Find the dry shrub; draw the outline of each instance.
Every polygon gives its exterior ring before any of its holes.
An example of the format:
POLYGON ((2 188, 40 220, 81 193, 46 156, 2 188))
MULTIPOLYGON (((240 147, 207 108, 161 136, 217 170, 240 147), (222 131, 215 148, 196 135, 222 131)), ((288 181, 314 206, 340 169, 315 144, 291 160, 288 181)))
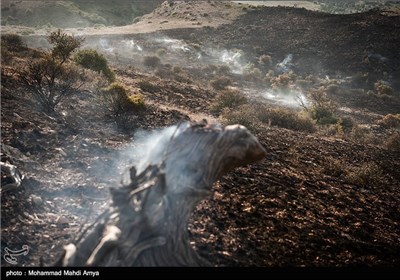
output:
POLYGON ((156 85, 146 80, 142 80, 138 82, 138 85, 142 90, 146 92, 153 93, 160 91, 159 87, 156 85))
POLYGON ((210 81, 210 86, 216 90, 222 90, 226 88, 228 86, 232 85, 232 81, 229 77, 223 76, 216 79, 210 81))
POLYGON ((259 132, 262 127, 262 123, 257 117, 257 115, 252 106, 248 104, 245 104, 240 106, 233 109, 227 108, 224 109, 220 117, 222 124, 225 125, 239 124, 244 126, 252 132, 255 133, 259 132))
POLYGON ((345 168, 346 165, 341 161, 331 156, 327 158, 326 157, 323 163, 322 169, 321 171, 328 176, 339 177, 345 174, 346 173, 344 168, 345 168))
POLYGON ((283 108, 267 108, 264 106, 257 106, 257 115, 260 121, 271 124, 271 125, 280 127, 285 128, 296 131, 315 132, 316 130, 314 122, 308 117, 300 114, 292 110, 283 108))
POLYGON ((269 81, 273 89, 280 90, 284 90, 288 88, 289 88, 289 86, 295 83, 297 77, 292 71, 288 71, 275 77, 271 77, 269 81))
POLYGON ((350 133, 351 138, 356 141, 358 142, 365 143, 371 143, 373 139, 373 135, 369 128, 362 126, 358 125, 354 125, 350 133))
POLYGON ((259 64, 264 66, 267 67, 271 67, 272 65, 272 57, 270 55, 266 55, 264 54, 259 57, 258 62, 259 64))
POLYGON ((1 46, 2 50, 3 48, 11 52, 18 52, 22 50, 25 50, 26 48, 24 43, 22 37, 16 34, 2 34, 1 37, 1 46))
POLYGON ((245 80, 250 81, 256 82, 261 81, 262 77, 262 73, 261 70, 255 67, 250 67, 244 71, 243 76, 245 80))
POLYGON ((210 107, 210 111, 214 114, 219 114, 224 110, 222 109, 228 108, 232 109, 240 106, 247 103, 247 99, 242 92, 241 92, 237 90, 224 90, 218 93, 210 107))
POLYGON ((143 65, 150 68, 154 68, 158 67, 161 63, 161 61, 159 57, 155 56, 145 56, 143 59, 143 65))
POLYGON ((385 148, 394 153, 396 153, 400 155, 400 132, 398 131, 397 131, 388 138, 387 139, 384 144, 385 148))
POLYGON ((343 118, 339 118, 336 124, 336 128, 337 132, 341 134, 346 133, 350 133, 355 125, 354 121, 352 118, 348 117, 341 117, 343 118))
POLYGON ((296 85, 303 90, 308 90, 311 86, 311 81, 303 79, 300 79, 296 80, 296 85))
POLYGON ((375 90, 378 95, 393 95, 394 92, 392 87, 387 83, 381 80, 379 80, 374 84, 375 90))
POLYGON ((386 114, 382 119, 377 122, 380 126, 387 128, 396 128, 400 127, 400 114, 386 114))
POLYGON ((384 178, 383 172, 379 166, 374 162, 367 162, 362 164, 362 165, 358 167, 351 167, 345 177, 347 182, 356 185, 364 187, 379 187, 384 178))
POLYGON ((226 65, 218 65, 217 70, 217 74, 220 75, 228 75, 231 71, 230 67, 226 65))
POLYGON ((161 48, 156 51, 157 56, 162 57, 166 55, 167 54, 167 50, 165 48, 161 48))

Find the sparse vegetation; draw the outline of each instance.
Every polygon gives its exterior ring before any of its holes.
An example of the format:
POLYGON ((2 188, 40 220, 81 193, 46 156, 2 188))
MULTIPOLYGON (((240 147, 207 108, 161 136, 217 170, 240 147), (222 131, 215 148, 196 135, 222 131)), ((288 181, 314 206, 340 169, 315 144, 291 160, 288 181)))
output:
POLYGON ((103 55, 92 49, 85 49, 87 50, 82 50, 76 53, 74 57, 74 61, 78 64, 87 69, 89 69, 99 73, 101 73, 111 82, 115 81, 115 75, 113 71, 109 68, 107 60, 103 55))

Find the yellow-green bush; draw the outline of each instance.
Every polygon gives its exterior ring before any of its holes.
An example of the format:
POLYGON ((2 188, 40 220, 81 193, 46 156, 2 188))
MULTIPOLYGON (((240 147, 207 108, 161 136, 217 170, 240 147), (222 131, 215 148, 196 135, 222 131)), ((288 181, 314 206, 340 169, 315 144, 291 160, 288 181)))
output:
POLYGON ((104 106, 110 113, 114 118, 120 118, 126 115, 126 113, 130 112, 136 109, 144 107, 144 100, 142 96, 138 95, 130 95, 128 89, 123 85, 117 82, 115 82, 107 87, 101 90, 101 99, 104 106))
POLYGON ((297 131, 313 132, 316 130, 314 122, 308 117, 300 114, 292 110, 283 108, 268 108, 264 106, 259 106, 255 109, 257 112, 257 116, 262 122, 267 123, 271 125, 289 129, 297 131))

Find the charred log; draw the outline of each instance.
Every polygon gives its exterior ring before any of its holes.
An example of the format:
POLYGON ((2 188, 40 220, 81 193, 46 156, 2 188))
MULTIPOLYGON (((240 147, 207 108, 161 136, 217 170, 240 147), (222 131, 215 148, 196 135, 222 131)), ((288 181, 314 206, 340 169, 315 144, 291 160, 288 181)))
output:
POLYGON ((112 208, 101 215, 95 223, 86 228, 75 242, 64 247, 64 253, 56 265, 69 266, 210 266, 209 262, 198 255, 189 243, 187 226, 189 218, 198 203, 210 194, 212 184, 225 173, 235 167, 259 160, 265 156, 265 151, 254 136, 244 127, 239 125, 226 127, 212 126, 204 124, 191 124, 187 123, 178 127, 176 131, 160 155, 160 163, 148 165, 145 169, 138 173, 133 166, 130 171, 131 184, 118 188, 112 188, 112 208))

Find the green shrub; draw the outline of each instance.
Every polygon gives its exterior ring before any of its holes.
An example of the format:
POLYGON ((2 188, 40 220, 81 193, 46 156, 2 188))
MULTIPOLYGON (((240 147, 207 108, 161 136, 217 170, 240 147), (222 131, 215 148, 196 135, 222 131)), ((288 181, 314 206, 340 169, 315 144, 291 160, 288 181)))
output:
POLYGON ((87 69, 93 70, 94 71, 98 73, 101 73, 111 82, 115 81, 115 75, 113 71, 109 68, 107 60, 103 55, 92 49, 85 49, 87 50, 82 50, 76 53, 74 57, 74 61, 78 64, 87 69))
POLYGON ((240 91, 234 90, 224 90, 218 93, 210 107, 210 111, 214 114, 219 114, 224 110, 222 109, 228 108, 232 109, 240 106, 247 103, 247 98, 240 91))
POLYGON ((143 58, 143 62, 144 66, 151 68, 155 68, 158 67, 161 63, 161 61, 159 57, 155 56, 146 56, 143 58))
POLYGON ((210 86, 216 90, 222 90, 226 88, 228 86, 232 85, 232 81, 229 77, 223 76, 216 79, 210 81, 210 86))
POLYGON ((309 112, 311 118, 315 120, 316 120, 317 124, 324 125, 328 125, 335 124, 339 121, 338 120, 337 118, 333 116, 333 114, 328 108, 319 106, 313 106, 309 112))

